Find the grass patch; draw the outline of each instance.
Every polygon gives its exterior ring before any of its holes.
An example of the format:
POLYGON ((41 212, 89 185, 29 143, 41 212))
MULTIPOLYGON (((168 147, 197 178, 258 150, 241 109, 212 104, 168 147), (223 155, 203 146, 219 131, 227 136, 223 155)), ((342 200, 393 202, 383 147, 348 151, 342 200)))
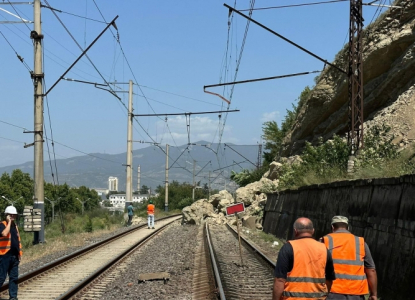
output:
POLYGON ((33 245, 33 233, 20 230, 21 240, 23 251, 22 263, 26 263, 37 259, 43 256, 75 247, 80 247, 86 245, 89 240, 93 240, 102 235, 112 232, 117 229, 124 226, 124 222, 123 215, 110 215, 108 211, 104 209, 98 209, 83 215, 68 214, 64 216, 65 233, 62 233, 62 229, 60 221, 58 218, 53 222, 45 227, 45 239, 46 243, 43 244, 33 245))

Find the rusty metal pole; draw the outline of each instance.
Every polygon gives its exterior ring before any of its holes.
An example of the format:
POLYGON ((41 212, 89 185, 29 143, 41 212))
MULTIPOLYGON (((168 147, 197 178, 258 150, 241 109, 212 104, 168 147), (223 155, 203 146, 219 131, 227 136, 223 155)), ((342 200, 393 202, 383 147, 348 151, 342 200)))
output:
POLYGON ((235 213, 236 220, 237 226, 238 235, 239 243, 239 249, 241 261, 241 266, 245 265, 243 263, 242 250, 240 234, 239 219, 237 213, 235 213))
POLYGON ((363 54, 362 31, 363 27, 362 0, 350 0, 350 20, 349 43, 349 58, 348 81, 349 103, 349 128, 348 143, 351 151, 351 155, 355 155, 356 151, 363 147, 363 139, 364 135, 363 130, 364 116, 363 111, 364 107, 363 98, 363 54))

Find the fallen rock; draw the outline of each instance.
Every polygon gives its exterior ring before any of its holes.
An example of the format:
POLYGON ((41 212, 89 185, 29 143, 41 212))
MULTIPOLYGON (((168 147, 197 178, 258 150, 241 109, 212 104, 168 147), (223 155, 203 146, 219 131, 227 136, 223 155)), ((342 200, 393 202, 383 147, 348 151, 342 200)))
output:
POLYGON ((242 218, 242 225, 250 229, 254 229, 256 228, 256 224, 257 218, 252 216, 246 216, 242 218))
POLYGON ((202 199, 195 202, 191 205, 186 207, 182 210, 183 219, 183 223, 193 224, 200 225, 205 218, 210 217, 214 217, 215 215, 213 205, 209 203, 207 199, 202 199))
POLYGON ((270 168, 268 172, 267 173, 266 172, 267 176, 264 175, 264 177, 269 179, 272 180, 278 179, 281 174, 281 170, 282 164, 274 161, 270 164, 270 168))
POLYGON ((220 202, 223 200, 228 200, 221 203, 231 203, 233 202, 233 198, 231 194, 226 190, 222 190, 217 194, 215 194, 210 197, 209 202, 210 203, 212 204, 214 208, 219 208, 220 202))

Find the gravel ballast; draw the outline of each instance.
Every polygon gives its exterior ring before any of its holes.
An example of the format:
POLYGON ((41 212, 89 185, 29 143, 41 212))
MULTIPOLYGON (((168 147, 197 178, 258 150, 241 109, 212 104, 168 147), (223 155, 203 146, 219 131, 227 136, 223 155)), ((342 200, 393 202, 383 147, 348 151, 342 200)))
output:
POLYGON ((194 256, 197 243, 196 238, 198 231, 198 226, 186 225, 181 225, 176 222, 140 249, 139 253, 131 263, 128 269, 111 283, 108 285, 103 297, 100 299, 170 299, 178 299, 182 300, 191 299, 194 256), (162 280, 150 281, 138 283, 138 277, 140 273, 168 272, 170 275, 170 279, 165 285, 162 280))

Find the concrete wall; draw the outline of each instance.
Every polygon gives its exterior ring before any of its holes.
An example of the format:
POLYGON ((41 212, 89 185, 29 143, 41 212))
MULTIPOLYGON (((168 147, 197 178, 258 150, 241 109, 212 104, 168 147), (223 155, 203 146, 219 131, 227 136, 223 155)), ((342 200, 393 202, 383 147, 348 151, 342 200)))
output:
POLYGON ((363 236, 370 248, 377 267, 380 293, 382 300, 395 299, 415 299, 414 293, 411 286, 415 280, 415 174, 398 178, 338 182, 330 184, 310 186, 277 194, 269 194, 264 213, 264 231, 273 234, 282 239, 291 239, 293 234, 292 226, 296 218, 304 216, 309 218, 313 221, 316 231, 316 239, 330 232, 330 220, 335 215, 343 215, 349 218, 352 233, 359 236, 363 236))

